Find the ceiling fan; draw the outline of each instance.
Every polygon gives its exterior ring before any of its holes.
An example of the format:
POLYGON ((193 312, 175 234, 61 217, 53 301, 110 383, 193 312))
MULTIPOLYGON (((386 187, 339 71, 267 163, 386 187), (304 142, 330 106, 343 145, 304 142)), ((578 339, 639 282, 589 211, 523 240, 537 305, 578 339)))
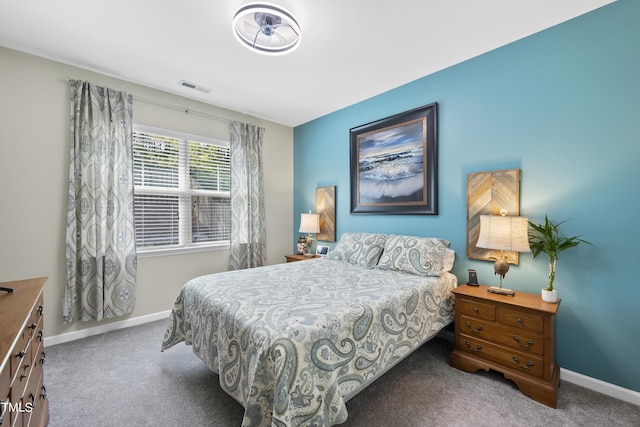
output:
POLYGON ((234 34, 241 43, 247 47, 260 53, 272 55, 279 55, 291 52, 299 45, 301 36, 300 26, 294 17, 284 9, 272 5, 261 3, 252 3, 242 7, 235 13, 233 21, 234 34))

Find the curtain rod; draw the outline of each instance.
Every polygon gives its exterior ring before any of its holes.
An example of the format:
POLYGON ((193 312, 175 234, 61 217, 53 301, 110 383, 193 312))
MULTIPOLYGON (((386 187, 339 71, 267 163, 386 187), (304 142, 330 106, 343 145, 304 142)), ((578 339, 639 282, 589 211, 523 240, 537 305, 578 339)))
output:
MULTIPOLYGON (((232 120, 196 110, 172 104, 159 101, 149 98, 133 95, 133 99, 147 103, 175 110, 184 112, 186 114, 194 114, 206 117, 225 122, 230 123, 232 122, 232 120)), ((71 78, 66 76, 62 78, 66 83, 73 81, 80 81, 80 80, 71 78)))
POLYGON ((178 111, 182 111, 186 114, 194 114, 221 121, 228 123, 231 123, 231 120, 226 118, 220 117, 215 115, 184 107, 182 107, 172 104, 166 103, 152 99, 138 96, 134 94, 134 100, 136 100, 166 108, 173 109, 178 111))

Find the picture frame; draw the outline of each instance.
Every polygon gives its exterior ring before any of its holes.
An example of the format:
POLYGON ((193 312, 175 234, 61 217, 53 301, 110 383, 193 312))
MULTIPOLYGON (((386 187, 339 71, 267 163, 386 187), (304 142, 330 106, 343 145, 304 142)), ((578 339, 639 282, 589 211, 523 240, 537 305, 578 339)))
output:
POLYGON ((328 254, 329 250, 329 246, 321 245, 317 245, 316 251, 316 255, 320 256, 324 256, 328 254))
POLYGON ((437 103, 430 104, 350 129, 350 156, 351 214, 403 214, 438 215, 437 152, 437 103))

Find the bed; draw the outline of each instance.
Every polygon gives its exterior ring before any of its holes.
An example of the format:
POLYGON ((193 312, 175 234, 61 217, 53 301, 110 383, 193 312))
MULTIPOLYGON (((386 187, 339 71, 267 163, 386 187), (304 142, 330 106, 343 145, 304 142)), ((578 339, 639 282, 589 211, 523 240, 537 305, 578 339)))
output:
POLYGON ((348 418, 345 402, 453 321, 453 297, 451 291, 457 284, 457 279, 450 271, 454 256, 448 241, 442 239, 367 233, 344 233, 333 251, 321 258, 238 271, 225 272, 194 278, 181 289, 171 313, 162 345, 162 352, 181 342, 192 346, 193 352, 212 370, 218 374, 221 387, 245 407, 243 426, 329 426, 342 423, 348 418))

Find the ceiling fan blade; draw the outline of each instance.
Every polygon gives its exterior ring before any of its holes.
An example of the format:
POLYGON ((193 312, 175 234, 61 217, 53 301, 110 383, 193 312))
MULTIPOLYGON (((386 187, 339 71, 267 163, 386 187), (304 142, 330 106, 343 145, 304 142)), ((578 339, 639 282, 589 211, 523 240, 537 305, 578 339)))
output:
POLYGON ((279 43, 285 43, 287 42, 287 38, 282 34, 278 31, 275 31, 272 37, 278 39, 279 43))
POLYGON ((260 31, 261 28, 254 22, 256 21, 252 22, 251 21, 245 20, 243 23, 243 31, 246 33, 251 34, 257 32, 255 31, 260 31))

